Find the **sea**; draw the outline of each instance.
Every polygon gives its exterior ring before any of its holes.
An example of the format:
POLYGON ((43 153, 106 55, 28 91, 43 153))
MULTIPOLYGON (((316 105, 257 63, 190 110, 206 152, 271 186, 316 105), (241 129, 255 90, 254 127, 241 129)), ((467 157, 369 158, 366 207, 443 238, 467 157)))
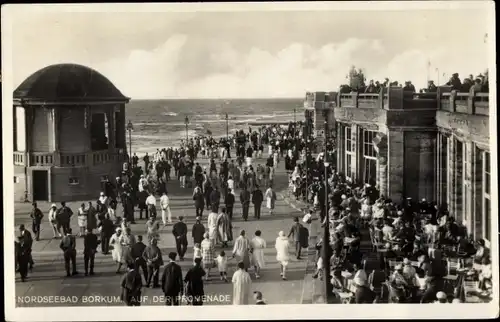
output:
MULTIPOLYGON (((170 147, 178 147, 182 139, 186 138, 185 118, 188 117, 188 137, 193 137, 197 135, 211 135, 215 138, 226 137, 226 125, 225 114, 228 113, 228 123, 229 135, 233 134, 238 130, 243 129, 247 130, 252 122, 267 124, 294 121, 294 107, 296 110, 295 115, 296 121, 304 120, 303 99, 281 98, 279 99, 189 99, 131 100, 126 106, 127 121, 131 121, 134 129, 131 133, 132 145, 132 152, 140 156, 147 152, 151 154, 158 149, 170 147)), ((127 148, 129 143, 127 133, 127 148)))

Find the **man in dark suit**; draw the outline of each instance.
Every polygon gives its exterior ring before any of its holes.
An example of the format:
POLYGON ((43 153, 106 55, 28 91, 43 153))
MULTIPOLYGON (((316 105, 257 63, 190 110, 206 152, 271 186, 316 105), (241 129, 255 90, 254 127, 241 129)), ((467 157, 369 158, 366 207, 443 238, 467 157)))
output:
POLYGON ((174 252, 169 253, 170 263, 166 265, 162 276, 161 283, 162 287, 166 300, 166 306, 179 306, 181 296, 183 292, 183 279, 182 272, 181 268, 175 261, 177 254, 174 252))
POLYGON ((240 194, 240 200, 242 207, 242 214, 244 221, 247 221, 248 217, 249 208, 251 199, 251 195, 247 188, 246 184, 243 188, 243 189, 240 194))
POLYGON ((60 247, 63 252, 64 256, 65 268, 67 277, 78 274, 76 267, 76 240, 72 232, 71 228, 67 228, 69 229, 65 232, 65 236, 61 239, 60 247), (72 265, 72 272, 70 275, 70 261, 72 265))
POLYGON ((84 237, 84 260, 85 276, 94 275, 94 264, 95 256, 99 242, 97 236, 93 233, 92 229, 88 228, 87 233, 84 237), (89 265, 90 267, 90 274, 89 271, 89 265))
POLYGON ((260 219, 261 211, 261 207, 264 197, 262 191, 261 191, 259 186, 257 185, 255 190, 253 191, 252 198, 252 202, 254 205, 254 216, 256 219, 260 219))
POLYGON ((33 239, 31 233, 26 229, 24 224, 21 224, 19 228, 20 232, 21 239, 22 237, 24 250, 27 255, 29 259, 29 269, 32 270, 33 268, 34 262, 32 258, 31 252, 32 252, 33 239))
POLYGON ((153 283, 152 287, 154 288, 158 287, 159 272, 160 268, 163 264, 163 260, 160 248, 157 245, 157 239, 153 238, 150 242, 151 244, 145 248, 142 257, 145 262, 146 262, 147 266, 148 274, 146 282, 146 287, 148 287, 153 283))
POLYGON ((113 222, 110 218, 109 214, 106 214, 105 218, 99 223, 100 232, 101 236, 101 251, 104 255, 109 253, 109 245, 111 237, 114 233, 115 231, 115 227, 113 222))
POLYGON ((179 255, 180 260, 182 261, 184 259, 184 255, 187 249, 188 242, 187 239, 187 235, 188 231, 187 226, 183 221, 184 217, 183 216, 179 216, 179 222, 175 223, 173 227, 173 231, 172 231, 175 238, 177 251, 179 255))
POLYGON ((218 211, 220 205, 220 201, 221 195, 220 191, 219 191, 217 186, 215 186, 213 191, 211 192, 210 197, 210 205, 211 205, 213 209, 218 209, 215 211, 218 211))
POLYGON ((137 270, 142 269, 143 275, 146 282, 148 281, 148 274, 146 262, 143 257, 144 252, 147 246, 143 243, 143 239, 142 235, 138 235, 137 238, 137 242, 131 246, 131 254, 133 259, 134 259, 137 266, 137 270))
POLYGON ((202 185, 197 185, 197 186, 194 191, 193 196, 194 203, 196 211, 196 216, 202 216, 205 205, 205 198, 202 191, 201 186, 202 185))
POLYGON ((235 196, 234 196, 233 192, 228 189, 227 195, 225 197, 225 203, 226 211, 230 219, 232 219, 235 200, 235 196))

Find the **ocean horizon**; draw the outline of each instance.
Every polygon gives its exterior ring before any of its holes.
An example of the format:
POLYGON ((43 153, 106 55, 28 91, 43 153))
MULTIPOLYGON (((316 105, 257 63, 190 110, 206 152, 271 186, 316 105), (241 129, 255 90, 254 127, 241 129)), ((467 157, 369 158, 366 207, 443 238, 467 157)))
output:
POLYGON ((206 135, 210 132, 212 136, 218 138, 226 135, 226 124, 225 115, 228 114, 228 123, 229 135, 234 134, 237 129, 248 129, 250 123, 255 122, 272 123, 294 121, 294 107, 296 121, 304 120, 303 105, 303 98, 258 98, 254 99, 244 98, 230 99, 226 98, 216 99, 184 99, 133 99, 126 105, 127 121, 131 121, 134 126, 132 134, 132 152, 140 156, 147 152, 152 153, 159 149, 169 147, 178 147, 181 140, 186 138, 185 116, 189 118, 188 131, 188 136, 206 135))

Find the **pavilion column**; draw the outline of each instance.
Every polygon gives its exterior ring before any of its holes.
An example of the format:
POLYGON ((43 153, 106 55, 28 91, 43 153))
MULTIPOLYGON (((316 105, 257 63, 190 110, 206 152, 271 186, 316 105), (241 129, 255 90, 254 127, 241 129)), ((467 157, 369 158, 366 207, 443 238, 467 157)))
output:
POLYGON ((465 141, 464 146, 466 155, 466 159, 464 163, 465 167, 464 171, 465 171, 464 189, 465 195, 461 197, 463 198, 465 207, 464 206, 463 213, 464 219, 467 223, 467 227, 468 231, 473 232, 474 230, 474 222, 473 218, 474 210, 473 188, 472 185, 474 173, 474 165, 475 167, 474 156, 475 156, 474 149, 475 147, 471 141, 465 141))
POLYGON ((53 161, 55 166, 60 166, 60 117, 60 113, 57 107, 58 106, 56 106, 51 109, 52 115, 53 137, 53 144, 54 148, 53 161))
POLYGON ((483 185, 485 184, 483 181, 483 156, 482 151, 476 145, 473 152, 472 175, 471 182, 472 180, 473 191, 472 202, 473 210, 472 214, 473 230, 471 233, 473 233, 476 240, 483 237, 482 231, 483 199, 483 185))
POLYGON ((351 162, 351 172, 354 176, 352 178, 353 182, 358 182, 360 179, 359 169, 358 165, 358 161, 361 156, 359 152, 359 148, 358 135, 359 126, 355 124, 351 124, 351 133, 352 151, 355 151, 352 155, 351 162))
POLYGON ((388 197, 392 199, 395 203, 403 201, 404 191, 404 131, 400 130, 389 130, 388 141, 388 169, 389 173, 388 180, 388 197))
POLYGON ((388 159, 388 153, 387 136, 383 133, 379 132, 373 140, 374 146, 376 150, 377 154, 377 162, 376 175, 377 179, 378 187, 382 196, 388 196, 388 173, 387 169, 388 159))
POLYGON ((24 108, 25 114, 25 140, 26 162, 26 167, 30 167, 32 163, 31 156, 33 144, 32 141, 33 130, 34 126, 35 118, 33 107, 29 106, 31 107, 26 107, 24 108))
POLYGON ((457 191, 456 182, 456 175, 455 177, 456 169, 456 142, 454 137, 450 136, 448 139, 448 166, 449 164, 448 173, 448 192, 449 190, 447 201, 449 208, 450 213, 456 218, 456 189, 457 191))

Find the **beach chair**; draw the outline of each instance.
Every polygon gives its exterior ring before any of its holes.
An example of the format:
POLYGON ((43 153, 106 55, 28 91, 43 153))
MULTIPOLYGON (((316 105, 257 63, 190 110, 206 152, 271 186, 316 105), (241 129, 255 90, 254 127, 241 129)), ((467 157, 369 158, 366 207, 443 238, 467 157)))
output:
POLYGON ((463 283, 463 289, 465 297, 466 297, 469 295, 474 295, 480 292, 479 287, 479 281, 469 281, 465 280, 463 283))
POLYGON ((448 275, 456 275, 459 270, 460 270, 461 266, 460 260, 457 258, 447 258, 447 263, 448 275))

